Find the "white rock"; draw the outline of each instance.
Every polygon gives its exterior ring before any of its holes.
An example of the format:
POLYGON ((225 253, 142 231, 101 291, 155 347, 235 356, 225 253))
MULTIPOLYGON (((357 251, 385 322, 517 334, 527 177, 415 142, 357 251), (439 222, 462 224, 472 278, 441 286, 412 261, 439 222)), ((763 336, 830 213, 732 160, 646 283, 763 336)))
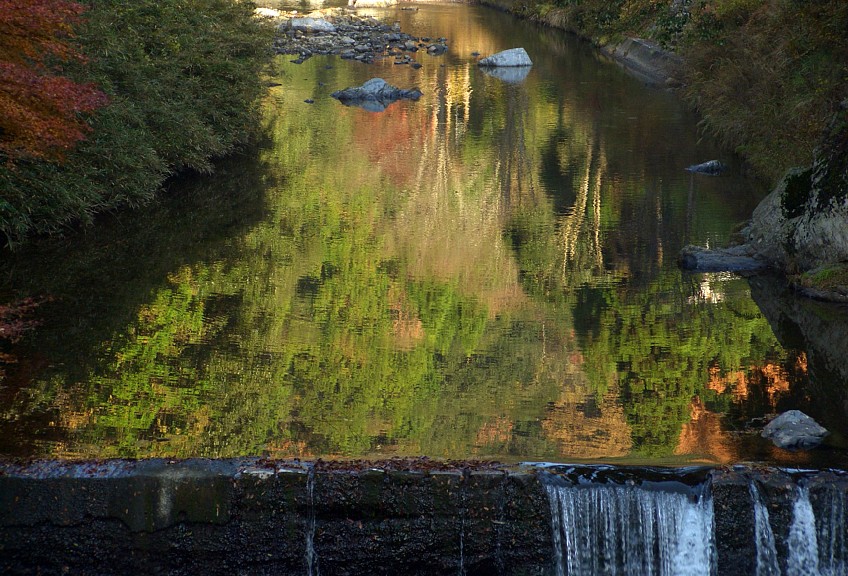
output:
POLYGON ((307 18, 292 18, 289 22, 289 27, 294 30, 299 30, 309 32, 335 32, 336 28, 332 23, 324 19, 305 17, 307 18))
POLYGON ((254 13, 258 16, 269 18, 278 18, 280 15, 280 11, 278 10, 267 8, 255 8, 254 13))
POLYGON ((477 64, 485 67, 508 67, 531 66, 532 62, 526 51, 522 48, 514 48, 497 53, 486 58, 481 59, 477 64))

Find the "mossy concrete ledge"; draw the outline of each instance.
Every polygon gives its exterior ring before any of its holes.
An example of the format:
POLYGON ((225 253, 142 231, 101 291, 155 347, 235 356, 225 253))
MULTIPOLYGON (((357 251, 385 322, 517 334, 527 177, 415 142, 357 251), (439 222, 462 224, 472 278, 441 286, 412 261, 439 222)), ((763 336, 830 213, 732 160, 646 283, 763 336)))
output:
POLYGON ((412 467, 393 464, 273 462, 255 459, 170 461, 156 460, 83 463, 39 462, 22 465, 0 462, 0 574, 357 574, 547 574, 551 560, 550 511, 545 491, 532 473, 485 464, 471 469, 422 460, 412 467))

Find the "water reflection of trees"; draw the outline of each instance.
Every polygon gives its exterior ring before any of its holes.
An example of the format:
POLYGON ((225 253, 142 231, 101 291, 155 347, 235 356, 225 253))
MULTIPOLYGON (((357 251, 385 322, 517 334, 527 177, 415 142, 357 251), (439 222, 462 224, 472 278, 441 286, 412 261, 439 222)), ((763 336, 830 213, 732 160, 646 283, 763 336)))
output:
MULTIPOLYGON (((424 67, 418 80, 431 88, 418 103, 400 102, 378 116, 317 97, 308 117, 300 113, 303 99, 329 86, 358 84, 358 68, 328 68, 317 56, 296 69, 284 66, 286 89, 272 92, 267 124, 274 145, 263 152, 265 217, 236 232, 207 257, 172 265, 124 315, 122 325, 88 345, 85 373, 71 377, 64 371, 29 387, 65 427, 55 452, 94 455, 231 455, 269 451, 280 456, 421 453, 445 456, 478 455, 552 458, 671 454, 692 438, 693 398, 718 413, 732 392, 707 389, 716 365, 723 376, 758 364, 774 348, 761 317, 736 305, 746 296, 708 303, 694 298, 703 287, 664 265, 666 245, 674 242, 681 207, 669 201, 674 193, 628 159, 628 148, 659 145, 652 134, 659 119, 608 124, 623 97, 598 88, 599 78, 570 83, 581 63, 563 58, 563 86, 545 90, 546 79, 531 75, 523 85, 509 85, 481 74, 472 64, 424 67)), ((468 51, 497 45, 493 36, 477 34, 468 51)), ((716 280, 711 289, 724 292, 728 284, 716 280)), ((410 78, 393 71, 404 86, 410 78)))

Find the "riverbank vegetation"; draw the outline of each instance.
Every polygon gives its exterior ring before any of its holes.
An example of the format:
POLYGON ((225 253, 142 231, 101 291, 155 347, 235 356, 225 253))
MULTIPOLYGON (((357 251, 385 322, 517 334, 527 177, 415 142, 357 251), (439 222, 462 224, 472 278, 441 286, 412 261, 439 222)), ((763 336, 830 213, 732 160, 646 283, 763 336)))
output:
MULTIPOLYGON (((44 41, 62 43, 67 47, 41 62, 18 47, 0 47, 0 70, 12 62, 23 63, 42 75, 58 78, 70 85, 89 87, 93 106, 75 106, 65 124, 82 123, 75 142, 63 142, 49 154, 2 146, 15 133, 4 126, 0 133, 0 228, 5 244, 12 245, 31 234, 54 232, 79 222, 89 222, 97 213, 148 202, 168 177, 183 170, 211 171, 211 159, 233 152, 250 140, 258 123, 258 99, 265 89, 258 76, 270 56, 272 31, 253 18, 253 3, 228 0, 139 0, 129 3, 113 0, 71 2, 52 0, 31 3, 10 1, 1 4, 26 8, 26 19, 0 19, 3 36, 16 25, 62 10, 55 34, 44 41)), ((17 109, 31 108, 39 103, 20 95, 4 93, 17 109)))
POLYGON ((682 55, 686 61, 685 97, 702 112, 704 127, 746 158, 759 175, 775 181, 791 166, 809 166, 822 133, 840 101, 848 96, 848 2, 810 2, 798 0, 516 0, 507 6, 512 12, 578 33, 602 44, 614 43, 632 35, 646 38, 682 55))

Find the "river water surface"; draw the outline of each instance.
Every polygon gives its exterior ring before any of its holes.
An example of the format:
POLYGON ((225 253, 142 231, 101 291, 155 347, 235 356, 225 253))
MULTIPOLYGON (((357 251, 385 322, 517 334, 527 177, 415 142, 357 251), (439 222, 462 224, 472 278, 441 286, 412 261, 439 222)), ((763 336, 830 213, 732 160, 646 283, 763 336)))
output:
MULTIPOLYGON (((2 260, 3 302, 35 302, 23 319, 41 324, 18 343, 5 343, 0 402, 0 455, 32 457, 270 456, 344 458, 420 455, 443 458, 664 463, 758 461, 804 465, 843 462, 845 355, 834 360, 808 340, 792 311, 802 306, 767 279, 746 280, 729 274, 684 274, 674 260, 684 244, 723 244, 766 192, 761 184, 745 178, 733 157, 698 132, 697 119, 673 94, 643 85, 576 39, 481 8, 450 4, 374 13, 418 36, 447 37, 450 51, 439 58, 416 52, 419 70, 386 59, 370 65, 316 56, 299 65, 279 56, 264 107, 265 139, 259 147, 221 163, 214 175, 174 180, 157 206, 104 218, 97 227, 61 240, 47 240, 2 260), (830 446, 808 455, 776 451, 757 435, 766 415, 791 408, 805 409, 834 431, 830 446), (380 114, 343 106, 328 94, 375 77, 424 92, 419 102, 397 102, 380 114), (474 56, 517 46, 525 47, 535 64, 521 82, 506 82, 476 67, 474 56), (689 174, 684 167, 713 158, 730 163, 730 172, 720 178, 689 174)), ((826 325, 812 332, 825 335, 843 311, 829 306, 809 313, 826 325)))

